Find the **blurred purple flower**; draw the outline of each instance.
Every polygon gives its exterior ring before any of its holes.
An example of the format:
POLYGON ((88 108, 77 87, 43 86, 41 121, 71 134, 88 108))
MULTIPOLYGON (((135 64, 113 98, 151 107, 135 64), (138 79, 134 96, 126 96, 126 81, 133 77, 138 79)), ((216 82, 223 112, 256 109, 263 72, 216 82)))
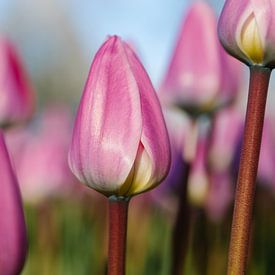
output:
POLYGON ((274 120, 272 117, 268 116, 265 119, 264 124, 262 140, 259 163, 258 174, 258 178, 262 184, 264 184, 270 187, 275 193, 275 170, 274 166, 275 162, 275 135, 274 120))

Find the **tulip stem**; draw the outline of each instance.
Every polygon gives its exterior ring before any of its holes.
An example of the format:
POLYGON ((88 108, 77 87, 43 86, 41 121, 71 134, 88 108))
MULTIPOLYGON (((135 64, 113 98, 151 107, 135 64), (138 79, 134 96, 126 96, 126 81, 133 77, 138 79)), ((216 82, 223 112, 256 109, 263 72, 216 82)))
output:
POLYGON ((187 198, 187 186, 190 169, 190 164, 186 162, 186 167, 184 176, 183 181, 178 192, 178 197, 179 203, 176 217, 172 234, 172 243, 171 252, 172 256, 171 269, 171 275, 179 275, 183 274, 184 264, 187 252, 188 246, 189 231, 190 225, 190 209, 187 198))
POLYGON ((113 196, 109 198, 109 238, 108 271, 108 275, 125 275, 125 262, 126 248, 127 230, 127 226, 128 208, 129 200, 121 199, 113 196))
POLYGON ((257 172, 262 135, 266 101, 269 82, 271 71, 270 69, 258 66, 252 66, 250 69, 250 82, 245 125, 239 170, 238 179, 235 194, 235 201, 233 219, 232 223, 227 274, 230 275, 243 275, 246 271, 250 237, 255 193, 257 172))

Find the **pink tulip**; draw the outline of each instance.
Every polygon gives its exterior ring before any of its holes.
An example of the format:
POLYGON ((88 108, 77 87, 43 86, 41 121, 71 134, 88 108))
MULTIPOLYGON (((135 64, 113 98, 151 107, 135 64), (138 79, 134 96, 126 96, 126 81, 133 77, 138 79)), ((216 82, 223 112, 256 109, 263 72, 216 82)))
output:
POLYGON ((219 37, 224 47, 233 55, 237 58, 248 64, 256 64, 270 67, 274 67, 275 63, 275 35, 274 31, 275 25, 275 4, 274 0, 245 0, 241 1, 237 0, 227 0, 223 9, 218 26, 219 37))
POLYGON ((56 197, 64 195, 70 192, 74 188, 75 178, 69 168, 67 161, 67 152, 70 144, 71 126, 71 116, 67 109, 61 106, 53 107, 47 109, 42 113, 40 118, 35 121, 36 126, 31 124, 29 129, 15 129, 7 133, 7 142, 13 157, 18 176, 20 179, 20 185, 24 200, 29 203, 38 203, 52 197, 56 197))
POLYGON ((102 46, 97 53, 91 67, 89 75, 78 111, 69 154, 69 163, 72 170, 78 179, 98 191, 108 195, 131 196, 151 189, 163 180, 169 170, 170 162, 170 152, 168 136, 159 102, 150 80, 141 63, 130 47, 117 36, 111 36, 102 46))
POLYGON ((216 222, 221 220, 224 216, 229 207, 230 204, 233 200, 233 183, 229 171, 225 170, 226 171, 216 171, 210 174, 210 180, 211 183, 209 187, 208 193, 205 206, 208 214, 211 219, 216 222))
POLYGON ((220 106, 228 103, 233 99, 237 92, 239 87, 240 73, 240 66, 237 61, 230 57, 221 47, 216 32, 216 17, 212 9, 205 2, 197 2, 192 5, 183 22, 177 44, 161 91, 166 96, 166 100, 190 111, 191 108, 195 108, 197 112, 211 112, 220 106))
POLYGON ((267 117, 265 120, 264 124, 262 142, 259 164, 258 173, 258 177, 262 183, 263 183, 270 186, 275 189, 275 171, 274 167, 275 159, 275 134, 274 130, 275 130, 273 126, 274 120, 271 119, 271 117, 267 117))
POLYGON ((236 107, 230 107, 218 113, 214 121, 211 144, 209 151, 209 158, 211 165, 215 170, 219 171, 223 171, 228 170, 232 162, 241 138, 243 132, 244 120, 241 112, 236 109, 236 107))
POLYGON ((3 135, 4 134, 0 133, 0 159, 1 181, 1 190, 0 195, 1 199, 0 224, 0 275, 15 275, 20 273, 24 263, 27 250, 26 228, 25 225, 24 216, 18 183, 10 162, 9 154, 8 154, 3 135))
POLYGON ((33 90, 26 72, 19 57, 12 44, 6 39, 0 37, 0 92, 1 96, 0 105, 0 127, 5 127, 15 123, 19 123, 29 119, 33 111, 34 107, 34 95, 33 90))

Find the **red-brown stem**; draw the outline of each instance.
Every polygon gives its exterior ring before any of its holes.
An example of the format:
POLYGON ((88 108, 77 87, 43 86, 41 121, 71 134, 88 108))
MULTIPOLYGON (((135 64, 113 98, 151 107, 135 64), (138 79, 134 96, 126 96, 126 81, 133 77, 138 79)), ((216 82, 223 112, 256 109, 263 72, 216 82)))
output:
POLYGON ((190 164, 186 162, 186 167, 184 177, 178 193, 178 199, 179 201, 178 210, 172 234, 171 261, 171 275, 179 275, 183 274, 184 264, 185 259, 187 254, 189 233, 190 223, 190 209, 187 198, 187 185, 190 169, 190 164))
POLYGON ((270 69, 257 66, 252 66, 250 70, 250 82, 246 117, 243 141, 238 178, 235 196, 235 202, 231 234, 227 274, 230 275, 244 275, 246 270, 252 220, 254 200, 257 173, 263 126, 267 94, 271 70, 270 69))
POLYGON ((108 275, 125 275, 125 260, 126 250, 127 228, 128 207, 129 201, 127 200, 123 200, 110 198, 109 201, 109 241, 108 264, 108 275))

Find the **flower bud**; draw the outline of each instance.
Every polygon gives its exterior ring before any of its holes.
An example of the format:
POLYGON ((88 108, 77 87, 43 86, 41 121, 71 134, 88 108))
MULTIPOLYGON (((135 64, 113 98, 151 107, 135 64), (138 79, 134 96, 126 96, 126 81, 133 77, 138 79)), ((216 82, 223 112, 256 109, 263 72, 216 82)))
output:
POLYGON ((0 127, 6 127, 11 125, 11 124, 23 122, 30 118, 33 112, 34 106, 34 95, 33 90, 26 72, 16 51, 11 43, 7 39, 0 37, 0 93, 1 97, 0 104, 0 127))
POLYGON ((239 89, 240 77, 240 64, 226 53, 221 46, 218 40, 216 29, 217 25, 216 21, 216 17, 212 9, 205 2, 197 2, 192 5, 184 19, 180 33, 165 80, 160 91, 165 95, 167 101, 184 109, 193 115, 212 112, 222 106, 231 102, 234 98, 239 89))
POLYGON ((111 36, 103 45, 97 53, 91 67, 89 75, 79 107, 75 124, 69 155, 69 162, 71 169, 79 180, 107 196, 112 195, 128 197, 151 189, 163 180, 169 170, 170 162, 170 150, 168 136, 159 102, 150 80, 141 63, 130 47, 117 36, 111 36))
POLYGON ((275 2, 272 0, 265 0, 261 1, 253 0, 246 0, 242 1, 234 0, 227 0, 225 4, 219 20, 218 29, 219 37, 225 49, 235 57, 249 65, 259 65, 273 68, 275 64, 275 36, 274 32, 275 22, 275 2))
POLYGON ((1 186, 0 199, 1 203, 0 222, 0 275, 10 275, 19 274, 22 269, 25 259, 27 248, 26 230, 21 198, 17 180, 11 165, 10 160, 2 133, 0 133, 0 160, 1 182, 1 186))

